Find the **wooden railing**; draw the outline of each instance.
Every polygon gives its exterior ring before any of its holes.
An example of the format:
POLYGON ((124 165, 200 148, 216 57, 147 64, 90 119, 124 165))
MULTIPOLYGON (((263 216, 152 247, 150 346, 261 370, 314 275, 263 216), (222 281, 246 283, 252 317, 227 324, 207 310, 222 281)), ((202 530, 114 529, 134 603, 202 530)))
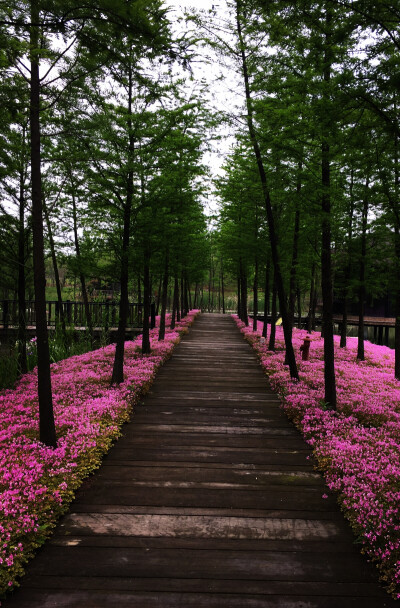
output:
MULTIPOLYGON (((90 302, 89 307, 92 319, 92 323, 93 327, 98 327, 107 329, 118 325, 119 310, 119 303, 106 301, 104 302, 90 302)), ((84 303, 66 300, 62 303, 65 321, 69 325, 76 327, 86 327, 87 323, 84 303)), ((4 300, 0 302, 0 326, 5 329, 9 327, 16 327, 18 324, 18 302, 15 300, 4 300)), ((127 327, 138 327, 142 326, 143 320, 143 309, 144 307, 142 303, 129 303, 127 325, 127 327)), ((46 301, 47 323, 49 327, 55 327, 60 317, 60 306, 58 301, 46 301)), ((36 327, 36 310, 34 301, 27 301, 25 311, 25 321, 27 327, 36 327)), ((151 305, 151 326, 155 327, 155 306, 153 302, 151 305)))

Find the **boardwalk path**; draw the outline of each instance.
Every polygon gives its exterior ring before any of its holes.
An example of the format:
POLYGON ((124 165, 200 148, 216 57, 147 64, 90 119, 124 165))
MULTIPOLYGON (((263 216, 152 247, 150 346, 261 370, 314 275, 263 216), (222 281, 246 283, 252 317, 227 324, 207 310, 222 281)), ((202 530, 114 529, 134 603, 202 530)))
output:
POLYGON ((360 556, 333 498, 322 499, 325 490, 320 476, 313 471, 308 448, 282 412, 250 347, 245 343, 229 316, 202 315, 157 377, 152 389, 97 474, 87 481, 53 538, 33 562, 20 590, 3 606, 17 608, 103 608, 270 608, 347 608, 397 606, 377 585, 374 569, 360 556))

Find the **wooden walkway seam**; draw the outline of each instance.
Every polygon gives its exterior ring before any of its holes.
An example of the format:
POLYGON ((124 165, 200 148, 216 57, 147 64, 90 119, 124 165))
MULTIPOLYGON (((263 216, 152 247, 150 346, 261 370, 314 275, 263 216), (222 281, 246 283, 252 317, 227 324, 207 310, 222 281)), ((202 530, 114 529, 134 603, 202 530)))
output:
POLYGON ((1 605, 7 608, 324 608, 390 608, 399 605, 378 585, 376 569, 360 554, 353 537, 321 475, 313 469, 310 449, 280 408, 278 397, 273 393, 253 351, 240 334, 229 315, 202 314, 159 373, 151 389, 96 474, 84 482, 68 514, 61 520, 51 540, 43 547, 28 568, 20 588, 1 605))

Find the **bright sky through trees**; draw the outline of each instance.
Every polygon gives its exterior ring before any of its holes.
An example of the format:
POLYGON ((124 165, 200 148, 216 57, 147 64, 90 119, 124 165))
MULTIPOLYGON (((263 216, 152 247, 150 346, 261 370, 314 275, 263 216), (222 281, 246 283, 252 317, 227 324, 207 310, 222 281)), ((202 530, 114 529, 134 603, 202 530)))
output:
MULTIPOLYGON (((210 62, 210 49, 207 49, 207 59, 205 51, 199 45, 196 50, 197 56, 191 67, 194 80, 210 87, 207 94, 210 106, 214 110, 229 114, 245 101, 239 84, 235 82, 234 73, 226 66, 221 65, 216 56, 212 57, 210 62)), ((226 0, 218 0, 218 2, 211 0, 166 0, 165 4, 171 8, 170 19, 179 31, 194 27, 192 23, 187 24, 182 18, 184 14, 201 12, 208 14, 212 9, 216 9, 216 20, 228 14, 226 0)), ((212 177, 220 175, 224 172, 221 167, 234 141, 231 127, 226 124, 221 124, 219 130, 220 139, 212 144, 212 150, 204 154, 204 162, 210 168, 212 177)), ((217 209, 216 201, 212 194, 212 185, 206 203, 206 213, 213 214, 217 209)), ((203 31, 201 35, 206 35, 203 31)))

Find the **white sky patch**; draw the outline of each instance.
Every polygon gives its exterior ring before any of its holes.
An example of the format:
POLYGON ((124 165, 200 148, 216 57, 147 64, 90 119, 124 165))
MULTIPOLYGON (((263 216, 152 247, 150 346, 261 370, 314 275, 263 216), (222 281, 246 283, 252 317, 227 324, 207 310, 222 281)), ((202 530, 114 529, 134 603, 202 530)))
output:
MULTIPOLYGON (((199 46, 197 51, 199 56, 191 65, 194 80, 207 85, 209 89, 206 98, 209 106, 214 110, 240 117, 243 113, 244 92, 242 83, 238 80, 234 67, 228 63, 224 66, 211 49, 203 49, 199 46)), ((165 5, 170 8, 169 18, 178 32, 183 31, 188 27, 193 28, 193 23, 186 25, 184 21, 179 21, 185 12, 203 12, 205 17, 212 17, 212 11, 215 15, 214 21, 217 26, 221 21, 229 18, 226 0, 165 0, 165 5)), ((222 166, 234 143, 234 129, 226 124, 221 124, 218 133, 220 140, 211 142, 211 151, 204 153, 203 161, 211 170, 211 179, 224 174, 222 166)), ((211 215, 217 211, 218 204, 213 194, 213 187, 210 182, 209 195, 204 201, 206 213, 211 215)), ((199 31, 199 36, 203 34, 199 31)))

